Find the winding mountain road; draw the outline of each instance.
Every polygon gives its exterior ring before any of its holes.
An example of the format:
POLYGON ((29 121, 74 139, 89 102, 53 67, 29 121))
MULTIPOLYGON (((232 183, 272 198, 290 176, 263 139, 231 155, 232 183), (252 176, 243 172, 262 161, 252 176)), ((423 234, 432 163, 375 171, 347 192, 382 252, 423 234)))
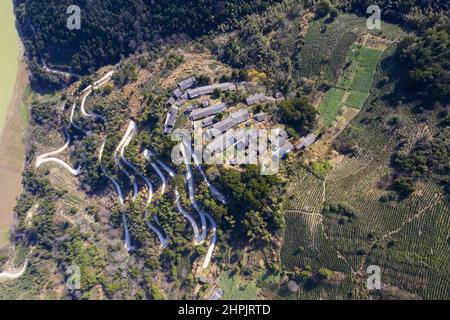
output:
MULTIPOLYGON (((203 238, 195 221, 192 216, 187 210, 183 208, 180 195, 177 189, 178 188, 174 188, 175 198, 175 203, 178 211, 188 220, 192 227, 194 232, 194 243, 199 244, 203 242, 205 238, 203 238)), ((174 171, 164 164, 161 160, 157 159, 156 161, 168 174, 172 178, 176 177, 174 171)), ((154 155, 151 151, 147 149, 143 152, 148 162, 154 167, 152 163, 154 164, 150 157, 154 155)), ((159 171, 160 176, 165 185, 165 179, 159 170, 155 170, 158 172, 159 171)))
POLYGON ((69 171, 73 176, 78 176, 80 173, 81 169, 79 166, 76 170, 71 166, 59 158, 53 157, 63 152, 70 147, 70 138, 64 130, 64 132, 67 140, 65 144, 60 148, 54 151, 49 152, 41 155, 36 158, 35 167, 39 168, 42 164, 52 162, 57 164, 63 167, 69 171))
MULTIPOLYGON (((215 221, 211 215, 200 208, 196 200, 195 195, 193 176, 192 170, 188 156, 190 147, 183 143, 182 142, 181 149, 187 170, 185 179, 188 185, 189 193, 189 197, 194 208, 199 214, 201 218, 202 224, 202 236, 205 241, 207 234, 207 229, 206 218, 210 223, 212 228, 213 234, 211 242, 209 247, 202 267, 205 269, 209 266, 210 261, 217 242, 217 225, 215 221)), ((202 174, 202 175, 207 184, 207 176, 202 174)))
POLYGON ((151 203, 153 195, 153 190, 151 182, 147 177, 143 174, 129 161, 124 157, 124 151, 136 134, 137 132, 137 127, 134 121, 130 121, 129 127, 130 129, 130 133, 122 146, 120 150, 120 156, 122 161, 130 168, 141 178, 144 180, 147 186, 148 190, 148 195, 146 204, 147 206, 151 203))
POLYGON ((114 160, 116 164, 120 169, 127 177, 129 179, 133 186, 133 194, 132 199, 134 202, 137 198, 138 194, 138 186, 136 182, 132 177, 130 173, 125 169, 121 163, 120 159, 117 154, 120 154, 122 149, 133 130, 135 130, 135 125, 133 121, 130 121, 129 125, 122 139, 116 148, 113 155, 114 160))
POLYGON ((11 272, 5 271, 0 273, 0 280, 6 279, 9 280, 17 279, 18 278, 24 274, 26 270, 28 264, 28 260, 25 260, 24 264, 23 265, 19 270, 15 272, 11 272))

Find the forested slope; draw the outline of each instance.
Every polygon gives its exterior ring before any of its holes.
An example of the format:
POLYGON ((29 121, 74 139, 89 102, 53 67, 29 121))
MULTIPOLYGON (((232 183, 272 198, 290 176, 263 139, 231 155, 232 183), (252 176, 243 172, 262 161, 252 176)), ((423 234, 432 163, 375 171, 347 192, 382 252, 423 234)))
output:
POLYGON ((16 0, 16 14, 26 36, 26 45, 29 53, 33 58, 41 55, 53 64, 65 66, 69 66, 72 72, 86 74, 103 65, 118 62, 121 55, 126 55, 133 52, 144 44, 153 40, 176 33, 185 33, 191 36, 201 35, 223 23, 233 25, 233 21, 247 14, 265 10, 270 3, 277 2, 276 0, 221 0, 217 1, 209 0, 193 0, 189 1, 181 0, 168 1, 164 0, 105 0, 99 1, 73 0, 52 0, 48 1, 32 0, 16 0), (81 30, 70 30, 66 28, 66 21, 69 16, 65 10, 71 5, 78 5, 81 9, 81 30))

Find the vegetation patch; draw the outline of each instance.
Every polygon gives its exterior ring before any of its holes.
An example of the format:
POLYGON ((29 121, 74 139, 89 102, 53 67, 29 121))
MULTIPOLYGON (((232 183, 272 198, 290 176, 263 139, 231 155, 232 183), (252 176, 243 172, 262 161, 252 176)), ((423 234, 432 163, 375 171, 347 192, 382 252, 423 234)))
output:
POLYGON ((326 92, 319 108, 319 113, 325 126, 330 127, 337 116, 339 111, 342 106, 341 102, 345 92, 343 89, 332 88, 326 92))

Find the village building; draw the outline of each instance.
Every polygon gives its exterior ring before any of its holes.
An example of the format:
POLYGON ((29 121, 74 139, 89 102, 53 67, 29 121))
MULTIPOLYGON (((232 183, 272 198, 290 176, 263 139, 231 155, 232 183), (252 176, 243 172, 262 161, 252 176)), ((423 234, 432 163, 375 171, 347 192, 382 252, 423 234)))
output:
POLYGON ((300 150, 309 146, 314 143, 317 139, 317 136, 313 134, 310 134, 305 137, 301 138, 300 143, 296 145, 296 149, 299 150, 300 150))
POLYGON ((178 88, 173 91, 173 95, 175 99, 179 99, 183 94, 183 92, 178 88))
POLYGON ((230 116, 223 120, 213 125, 212 129, 210 129, 206 134, 210 137, 208 138, 213 138, 215 133, 223 133, 237 125, 249 119, 250 117, 248 110, 244 109, 241 109, 231 114, 230 115, 230 116))
POLYGON ((254 104, 265 101, 266 100, 266 96, 264 94, 258 93, 259 94, 252 95, 246 98, 246 102, 248 106, 254 105, 254 104))
POLYGON ((266 114, 263 112, 261 112, 259 113, 254 116, 255 118, 258 122, 262 122, 266 120, 266 114))
POLYGON ((174 97, 171 97, 167 100, 166 105, 168 107, 169 107, 175 104, 176 100, 175 101, 174 97))
POLYGON ((222 103, 205 108, 193 110, 190 115, 192 121, 196 121, 216 114, 220 113, 226 110, 226 104, 222 103))
POLYGON ((214 124, 213 120, 215 116, 216 115, 214 115, 203 119, 202 122, 202 127, 208 127, 214 124))
POLYGON ((189 105, 188 107, 187 105, 184 111, 185 114, 188 114, 192 112, 195 108, 195 106, 193 105, 189 105))
POLYGON ((294 146, 289 141, 285 141, 285 143, 278 149, 274 152, 273 157, 275 159, 279 159, 279 160, 283 159, 286 155, 294 149, 294 146))
POLYGON ((224 293, 222 289, 220 288, 216 288, 213 292, 208 298, 208 300, 219 300, 223 297, 224 293))
POLYGON ((166 117, 166 119, 164 129, 164 133, 166 134, 170 134, 172 131, 175 125, 177 118, 178 112, 178 108, 174 106, 172 106, 166 117))
POLYGON ((199 87, 192 89, 188 90, 187 92, 190 99, 194 99, 194 98, 206 95, 209 95, 213 93, 216 89, 220 91, 221 92, 231 91, 235 91, 236 90, 236 86, 232 83, 226 82, 228 83, 222 83, 199 87))
POLYGON ((269 134, 268 139, 272 146, 272 150, 274 151, 280 146, 284 145, 286 141, 288 138, 288 136, 285 130, 283 129, 279 131, 278 135, 269 134))
POLYGON ((178 82, 178 86, 181 91, 184 91, 188 89, 193 87, 194 86, 196 81, 195 77, 190 77, 178 82))

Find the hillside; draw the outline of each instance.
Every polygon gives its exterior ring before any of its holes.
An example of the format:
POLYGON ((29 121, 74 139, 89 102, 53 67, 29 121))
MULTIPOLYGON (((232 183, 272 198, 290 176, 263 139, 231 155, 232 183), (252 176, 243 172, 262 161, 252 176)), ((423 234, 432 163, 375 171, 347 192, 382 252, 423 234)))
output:
POLYGON ((156 2, 153 12, 145 1, 105 1, 86 16, 86 28, 74 37, 50 22, 67 3, 17 1, 16 12, 25 29, 33 25, 38 36, 24 35, 36 83, 48 88, 52 76, 62 89, 32 94, 22 194, 15 209, 17 221, 11 234, 11 249, 0 253, 0 266, 16 271, 25 263, 24 273, 12 282, 0 281, 0 298, 121 299, 206 299, 218 296, 224 299, 448 299, 449 283, 450 152, 448 55, 448 21, 443 13, 431 24, 422 23, 435 10, 449 11, 445 2, 422 1, 415 6, 402 6, 396 1, 378 3, 389 7, 381 30, 367 30, 365 17, 360 15, 363 1, 251 1, 176 1, 165 7, 156 2), (381 289, 371 290, 366 286, 369 266, 381 268, 381 289), (199 133, 202 153, 195 153, 190 142, 181 138, 199 133), (73 291, 67 284, 75 267, 81 273, 80 286, 73 291), (256 133, 271 132, 262 148, 252 149, 256 133), (60 81, 68 71, 84 75, 69 81, 60 81), (43 58, 51 65, 46 67, 37 58, 43 58))

